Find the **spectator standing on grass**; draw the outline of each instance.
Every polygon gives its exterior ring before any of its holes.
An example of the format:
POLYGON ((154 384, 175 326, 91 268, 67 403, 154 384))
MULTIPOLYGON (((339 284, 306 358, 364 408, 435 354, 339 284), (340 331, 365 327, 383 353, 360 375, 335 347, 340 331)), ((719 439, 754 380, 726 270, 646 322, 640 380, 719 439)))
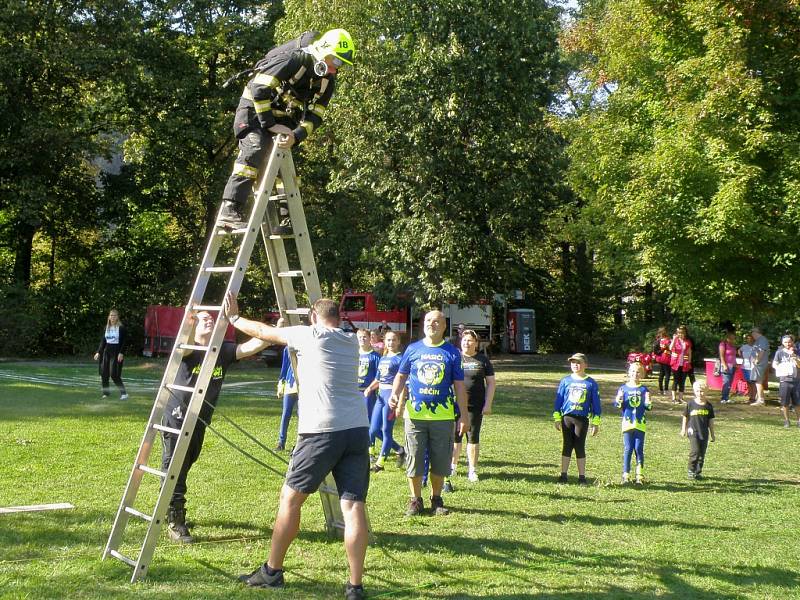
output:
POLYGON ((645 413, 653 407, 647 387, 640 383, 642 372, 641 366, 634 363, 629 366, 628 373, 628 381, 618 389, 614 405, 622 411, 623 461, 622 484, 627 484, 630 480, 631 457, 635 452, 636 462, 635 483, 640 486, 643 482, 644 454, 644 446, 646 426, 646 418, 645 413))
POLYGON ((718 346, 718 354, 720 362, 720 372, 723 381, 721 393, 721 404, 734 403, 730 398, 731 389, 737 366, 736 362, 737 350, 735 343, 735 332, 728 330, 725 334, 718 346))
MULTIPOLYGON (((798 362, 799 358, 795 350, 793 337, 787 334, 782 337, 781 346, 776 351, 772 362, 772 366, 779 381, 779 393, 781 409, 784 419, 784 428, 790 428, 789 408, 798 405, 798 362)), ((798 427, 800 427, 800 419, 798 419, 798 427)))
POLYGON ((764 381, 769 363, 769 342, 762 332, 760 328, 754 327, 751 331, 754 341, 753 348, 754 346, 753 365, 751 371, 751 381, 755 383, 756 391, 756 400, 751 404, 756 405, 762 405, 765 403, 764 398, 764 381))
POLYGON ((126 338, 126 329, 120 320, 117 309, 111 309, 108 316, 106 326, 98 348, 94 356, 94 360, 99 362, 99 373, 101 377, 102 396, 103 400, 110 396, 109 377, 120 391, 120 400, 127 400, 129 396, 122 380, 122 373, 124 358, 123 350, 126 338))
POLYGON ((751 372, 753 368, 755 351, 754 344, 754 339, 751 333, 747 333, 744 338, 744 344, 739 348, 738 353, 742 360, 742 369, 743 379, 747 384, 750 404, 754 402, 756 398, 756 387, 751 379, 751 372))
POLYGON ((585 468, 585 445, 587 434, 591 428, 591 435, 596 436, 599 432, 601 409, 599 389, 595 380, 586 374, 587 360, 583 353, 575 353, 568 359, 572 373, 563 378, 559 384, 555 397, 553 417, 556 430, 562 433, 561 473, 558 482, 565 483, 569 480, 567 474, 572 454, 574 450, 579 476, 578 481, 579 485, 586 485, 585 468))
POLYGON ((379 353, 374 350, 370 342, 370 331, 366 329, 360 328, 357 332, 357 337, 359 345, 359 357, 358 380, 359 391, 362 391, 367 409, 368 418, 371 422, 373 412, 377 399, 377 395, 378 383, 376 379, 377 371, 381 356, 379 353))
POLYGON ((686 338, 692 351, 686 372, 686 378, 688 379, 691 386, 694 386, 695 381, 694 360, 696 357, 696 346, 694 338, 691 335, 686 325, 683 325, 685 332, 686 338))
POLYGON ((390 330, 384 335, 385 349, 379 363, 376 376, 378 384, 378 396, 370 422, 370 447, 371 451, 376 439, 380 439, 382 443, 375 464, 372 468, 373 472, 379 472, 384 470, 384 464, 392 449, 397 453, 398 466, 403 467, 405 463, 405 449, 393 440, 393 431, 396 420, 395 412, 389 405, 393 383, 402 359, 402 346, 399 334, 390 330))
POLYGON ((672 399, 673 403, 682 403, 683 399, 687 374, 691 370, 692 358, 692 346, 687 337, 687 330, 684 325, 680 325, 677 329, 670 346, 670 365, 673 380, 672 387, 672 399))
POLYGON ((356 336, 340 329, 339 304, 326 298, 315 301, 309 316, 311 325, 277 328, 240 317, 236 296, 229 292, 222 305, 228 319, 238 330, 269 343, 286 345, 296 353, 299 390, 298 411, 298 438, 281 492, 279 506, 272 532, 268 560, 250 573, 240 576, 239 580, 251 587, 266 588, 284 588, 283 567, 286 553, 299 531, 302 507, 308 496, 316 492, 327 475, 332 473, 339 494, 344 523, 344 544, 351 575, 345 589, 346 600, 358 600, 365 597, 362 582, 369 533, 365 505, 369 484, 369 429, 363 395, 358 390, 359 351, 356 336))
MULTIPOLYGON (((288 348, 284 347, 282 355, 282 362, 281 369, 277 386, 277 396, 282 399, 282 412, 278 436, 277 451, 281 451, 285 450, 289 425, 292 415, 296 408, 298 399, 297 384, 295 379, 288 348)), ((283 326, 283 319, 279 319, 277 325, 278 328, 283 326)))
POLYGON ((701 474, 704 466, 706 453, 709 440, 714 443, 715 437, 713 422, 715 417, 713 406, 703 397, 703 385, 698 381, 693 386, 694 398, 690 399, 685 406, 682 421, 680 435, 689 438, 690 444, 690 451, 688 465, 688 478, 694 480, 702 478, 701 474))
POLYGON ((404 387, 408 381, 408 400, 405 404, 405 425, 407 460, 407 473, 411 495, 406 512, 407 516, 420 515, 424 509, 421 493, 422 481, 425 469, 425 454, 429 456, 431 491, 431 512, 435 515, 445 515, 449 512, 444 506, 441 496, 445 477, 450 473, 454 436, 455 405, 459 406, 460 418, 457 426, 460 434, 466 430, 467 402, 461 356, 458 350, 444 339, 446 321, 443 312, 436 310, 425 314, 423 327, 425 338, 407 346, 394 380, 390 405, 400 414, 403 408, 401 398, 404 387))
MULTIPOLYGON (((496 384, 494 368, 486 354, 478 352, 479 339, 475 330, 465 329, 461 336, 461 347, 462 365, 464 372, 464 379, 467 395, 468 414, 467 445, 468 480, 474 483, 478 482, 478 466, 481 428, 484 416, 491 414, 496 384)), ((457 432, 453 449, 451 469, 451 475, 455 475, 461 452, 463 435, 457 432)))
POLYGON ((668 336, 666 327, 660 327, 657 331, 653 346, 653 352, 656 361, 659 365, 659 392, 662 396, 669 391, 669 387, 671 374, 670 361, 670 353, 669 349, 672 339, 668 336))

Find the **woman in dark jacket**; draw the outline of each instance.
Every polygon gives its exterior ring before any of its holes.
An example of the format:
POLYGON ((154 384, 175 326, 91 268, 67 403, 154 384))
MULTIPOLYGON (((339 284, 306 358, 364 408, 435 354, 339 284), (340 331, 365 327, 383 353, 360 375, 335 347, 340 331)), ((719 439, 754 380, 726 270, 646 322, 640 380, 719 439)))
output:
POLYGON ((120 391, 120 400, 128 400, 128 395, 121 377, 124 358, 123 349, 125 341, 125 328, 119 319, 119 315, 117 309, 112 309, 109 314, 106 327, 98 349, 94 356, 94 360, 99 362, 99 369, 102 385, 102 398, 108 398, 110 393, 109 384, 109 378, 111 378, 120 391))

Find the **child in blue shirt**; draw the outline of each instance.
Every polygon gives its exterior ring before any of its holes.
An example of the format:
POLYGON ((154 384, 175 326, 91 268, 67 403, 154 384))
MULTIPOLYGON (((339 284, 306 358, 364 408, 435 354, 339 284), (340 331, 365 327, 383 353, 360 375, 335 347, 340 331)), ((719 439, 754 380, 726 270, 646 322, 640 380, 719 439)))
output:
POLYGON ((640 486, 643 482, 642 478, 644 462, 644 443, 646 427, 646 418, 645 413, 652 408, 649 392, 646 386, 640 384, 642 369, 639 364, 634 363, 629 366, 627 383, 621 386, 618 390, 615 401, 615 406, 621 409, 622 419, 623 451, 623 462, 622 485, 628 484, 630 477, 631 456, 635 451, 636 459, 636 468, 635 483, 640 486))
POLYGON ((592 437, 599 433, 601 407, 598 385, 595 380, 586 374, 587 360, 584 354, 576 353, 568 359, 572 373, 561 380, 556 393, 553 416, 556 430, 562 432, 562 450, 560 483, 567 483, 567 473, 573 449, 575 453, 579 476, 578 481, 579 485, 586 485, 585 468, 585 441, 590 428, 592 437))

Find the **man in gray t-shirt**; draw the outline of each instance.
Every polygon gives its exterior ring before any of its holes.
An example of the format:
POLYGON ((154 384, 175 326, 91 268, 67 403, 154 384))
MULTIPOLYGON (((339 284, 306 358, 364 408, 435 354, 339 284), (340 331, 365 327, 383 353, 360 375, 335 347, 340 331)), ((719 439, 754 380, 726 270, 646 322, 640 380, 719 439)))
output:
POLYGON ((298 411, 298 441, 292 453, 273 530, 268 560, 251 573, 239 577, 241 581, 251 587, 276 588, 284 586, 283 565, 288 548, 298 532, 302 505, 308 496, 316 491, 326 476, 332 474, 338 489, 345 527, 344 539, 350 570, 350 579, 346 587, 346 598, 363 598, 362 581, 368 534, 365 504, 369 482, 369 426, 366 409, 357 381, 359 350, 355 334, 341 330, 338 304, 331 300, 321 299, 315 302, 310 315, 311 325, 280 328, 241 318, 235 294, 228 293, 223 305, 224 313, 235 328, 253 337, 278 344, 286 344, 297 355, 298 411))
POLYGON ((769 343, 766 337, 762 333, 760 328, 755 327, 750 331, 754 339, 752 359, 753 365, 751 371, 751 382, 756 384, 756 399, 750 404, 757 405, 764 405, 764 382, 767 371, 769 360, 769 343))

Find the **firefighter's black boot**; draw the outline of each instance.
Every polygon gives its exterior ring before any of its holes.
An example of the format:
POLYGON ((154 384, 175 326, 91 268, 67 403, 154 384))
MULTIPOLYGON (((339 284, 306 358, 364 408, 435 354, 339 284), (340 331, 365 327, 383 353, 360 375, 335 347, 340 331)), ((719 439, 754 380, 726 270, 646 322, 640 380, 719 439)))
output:
POLYGON ((227 228, 239 229, 247 226, 247 219, 244 213, 242 204, 224 200, 218 223, 219 226, 227 228))
POLYGON ((186 512, 184 507, 176 507, 170 506, 168 510, 168 535, 172 541, 180 543, 192 543, 193 539, 185 521, 186 512))

